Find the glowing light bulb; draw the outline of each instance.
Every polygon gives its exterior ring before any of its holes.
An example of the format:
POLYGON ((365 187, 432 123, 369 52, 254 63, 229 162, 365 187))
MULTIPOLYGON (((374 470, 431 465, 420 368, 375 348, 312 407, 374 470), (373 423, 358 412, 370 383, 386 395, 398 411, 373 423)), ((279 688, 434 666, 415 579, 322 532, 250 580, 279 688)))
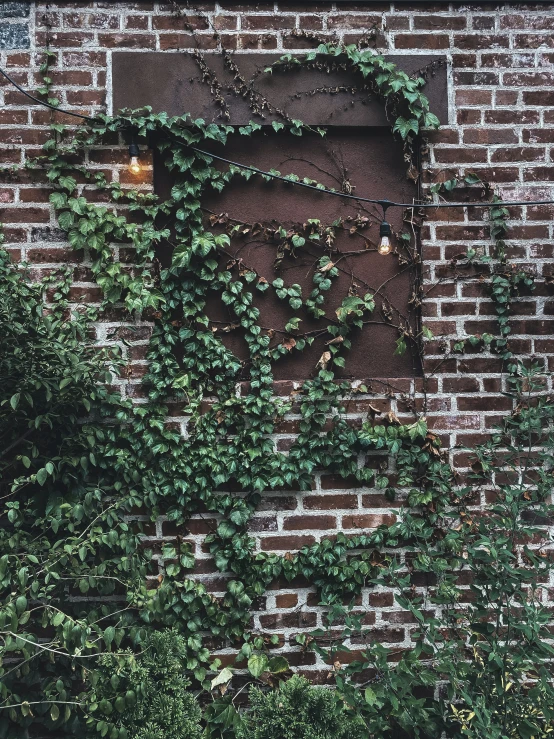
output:
POLYGON ((380 241, 377 249, 379 254, 384 255, 388 255, 392 250, 391 238, 392 232, 390 224, 384 220, 383 220, 380 226, 380 241))
POLYGON ((390 240, 388 236, 383 236, 380 241, 378 248, 379 254, 383 255, 387 255, 392 251, 392 246, 390 240))
POLYGON ((136 175, 140 174, 141 170, 141 168, 138 156, 131 156, 129 165, 128 169, 132 174, 136 175))

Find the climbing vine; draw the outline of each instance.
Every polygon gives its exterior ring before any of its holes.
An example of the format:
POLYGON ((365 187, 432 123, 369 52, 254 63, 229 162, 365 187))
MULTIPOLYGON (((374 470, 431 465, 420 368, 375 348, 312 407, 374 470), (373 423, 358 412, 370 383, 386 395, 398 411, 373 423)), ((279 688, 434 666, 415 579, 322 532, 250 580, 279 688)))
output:
MULTIPOLYGON (((422 416, 403 426, 393 413, 355 429, 347 420, 344 402, 357 390, 337 377, 353 341, 370 319, 382 297, 369 289, 348 291, 330 320, 325 301, 339 270, 333 249, 335 233, 343 224, 324 224, 313 218, 292 229, 259 227, 274 248, 277 277, 270 280, 233 254, 230 241, 255 226, 203 210, 203 198, 211 191, 221 192, 239 178, 282 176, 275 170, 263 176, 236 165, 221 167, 205 148, 237 136, 256 137, 261 127, 256 121, 240 128, 145 110, 98 117, 75 131, 54 123, 44 154, 32 166, 44 172, 54 189, 50 201, 73 249, 89 254, 92 272, 103 296, 99 312, 73 310, 68 302, 69 275, 34 287, 2 257, 2 319, 18 351, 2 353, 9 378, 1 399, 4 526, 0 535, 2 600, 0 628, 6 658, 0 695, 9 717, 0 716, 0 736, 22 736, 35 721, 50 732, 77 731, 82 713, 100 735, 124 739, 123 728, 109 716, 128 710, 133 700, 104 699, 90 707, 79 696, 99 654, 127 647, 139 650, 152 628, 173 627, 185 637, 180 647, 188 672, 200 687, 227 685, 233 673, 213 683, 205 635, 234 645, 254 676, 283 673, 288 666, 270 661, 265 636, 250 633, 250 607, 275 578, 307 577, 328 605, 352 597, 379 575, 385 550, 431 547, 446 528, 455 485, 452 469, 422 416), (284 556, 258 551, 247 527, 265 491, 293 488, 307 491, 319 469, 383 490, 388 499, 403 494, 408 503, 397 523, 355 536, 341 534, 284 556), (168 199, 125 187, 86 167, 82 156, 94 146, 129 133, 156 146, 174 181, 168 199), (123 366, 121 357, 96 352, 86 339, 99 315, 110 311, 151 321, 144 403, 122 399, 111 385, 123 366), (274 396, 273 369, 278 362, 312 344, 317 334, 326 344, 312 377, 304 382, 293 399, 300 419, 298 434, 287 453, 275 450, 272 434, 289 412, 293 401, 274 396), (215 599, 193 575, 195 560, 185 534, 191 515, 206 512, 217 514, 219 523, 205 540, 219 572, 230 574, 223 597, 215 599), (309 244, 320 249, 309 295, 280 275, 279 266, 309 244), (247 360, 238 359, 227 346, 206 308, 215 294, 246 344, 247 360), (141 533, 162 514, 184 534, 163 547, 161 564, 143 545, 141 533), (260 324, 260 303, 270 291, 292 311, 283 333, 260 324), (166 423, 169 406, 179 404, 188 420, 185 437, 166 423), (364 463, 374 452, 388 459, 378 473, 364 463), (322 324, 314 333, 299 329, 305 313, 322 324), (52 357, 47 376, 40 372, 36 360, 46 350, 52 357), (170 245, 171 260, 161 264, 158 254, 170 245), (43 310, 45 289, 54 308, 43 310)), ((383 101, 393 131, 403 143, 409 178, 418 178, 416 148, 421 129, 439 125, 422 90, 425 80, 408 76, 382 57, 355 47, 321 46, 301 59, 288 54, 265 71, 278 75, 299 66, 345 69, 361 77, 369 92, 383 101)), ((497 246, 494 255, 467 253, 466 264, 497 265, 490 284, 499 322, 499 338, 479 338, 510 362, 509 371, 518 373, 508 346, 510 302, 521 285, 531 286, 529 275, 508 269, 503 247, 507 212, 500 207, 491 210, 491 234, 497 246)), ((412 331, 406 318, 389 309, 388 321, 398 330, 398 352, 405 351, 407 341, 419 347, 425 334, 412 331)), ((304 135, 312 130, 285 114, 271 125, 277 134, 304 135)), ((407 235, 402 259, 415 262, 418 253, 407 235)), ((370 226, 367 217, 360 215, 357 230, 370 226)), ((221 92, 210 78, 217 99, 221 92)))

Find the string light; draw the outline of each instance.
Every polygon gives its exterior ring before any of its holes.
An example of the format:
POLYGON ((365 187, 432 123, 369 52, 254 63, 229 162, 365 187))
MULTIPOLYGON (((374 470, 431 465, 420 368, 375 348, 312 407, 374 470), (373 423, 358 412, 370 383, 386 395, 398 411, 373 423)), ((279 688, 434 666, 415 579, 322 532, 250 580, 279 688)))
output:
MULTIPOLYGON (((291 185, 317 191, 320 194, 327 194, 346 199, 389 207, 416 208, 464 208, 473 207, 492 208, 510 206, 550 205, 554 205, 554 200, 520 201, 483 201, 454 203, 450 202, 402 203, 380 199, 372 199, 344 193, 334 190, 324 189, 269 172, 225 158, 189 145, 179 139, 172 137, 175 141, 197 153, 273 179, 283 181, 291 185)), ((60 108, 33 96, 16 83, 4 70, 0 68, 0 74, 18 90, 29 99, 38 104, 60 113, 96 123, 103 123, 100 119, 60 108)), ((129 169, 135 173, 140 172, 140 164, 138 160, 139 151, 137 146, 137 154, 130 154, 131 159, 136 158, 136 162, 130 161, 129 169), (138 170, 130 169, 138 165, 138 170)), ((536 0, 540 2, 546 2, 551 0, 536 0)), ((386 223, 385 219, 382 225, 386 223)))
POLYGON ((140 151, 138 145, 137 145, 133 135, 132 135, 128 150, 130 159, 128 169, 132 174, 136 175, 140 174, 141 170, 140 160, 139 162, 140 151))
POLYGON ((379 231, 380 240, 377 251, 380 254, 385 256, 391 253, 392 249, 391 239, 392 231, 390 224, 386 221, 386 214, 387 208, 391 206, 391 202, 387 200, 384 200, 380 202, 383 212, 383 218, 380 227, 380 233, 379 231))
POLYGON ((380 226, 380 241, 378 247, 378 253, 382 255, 388 255, 392 250, 391 237, 392 233, 390 224, 385 220, 383 220, 380 226))

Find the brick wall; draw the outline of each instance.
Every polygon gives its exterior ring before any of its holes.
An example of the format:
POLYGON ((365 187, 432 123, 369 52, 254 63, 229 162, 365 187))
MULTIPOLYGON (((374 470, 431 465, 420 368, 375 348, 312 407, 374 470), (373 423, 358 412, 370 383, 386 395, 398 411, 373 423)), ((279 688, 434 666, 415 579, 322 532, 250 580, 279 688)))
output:
MULTIPOLYGON (((412 54, 440 50, 449 60, 450 123, 431 135, 426 179, 474 171, 497 186, 504 199, 542 199, 554 197, 552 149, 554 130, 554 5, 472 5, 470 9, 460 4, 287 2, 269 3, 202 2, 201 13, 190 11, 187 30, 172 11, 173 4, 142 2, 64 2, 48 3, 0 2, 0 60, 19 83, 30 89, 37 87, 41 52, 47 44, 55 53, 53 93, 64 107, 89 113, 110 105, 111 50, 116 49, 181 51, 198 44, 209 51, 216 45, 206 17, 220 32, 227 47, 239 51, 304 49, 310 42, 291 34, 292 29, 311 31, 330 38, 353 43, 366 36, 380 52, 412 54)), ((479 278, 455 277, 450 260, 471 245, 489 243, 483 210, 445 210, 432 213, 423 233, 422 253, 426 296, 423 307, 424 321, 437 338, 427 344, 427 415, 430 426, 440 433, 458 467, 465 465, 468 456, 456 447, 480 442, 510 407, 498 358, 481 353, 446 356, 457 337, 494 330, 494 309, 479 278)), ((352 533, 392 521, 391 504, 375 489, 360 487, 323 473, 315 477, 312 491, 306 493, 267 491, 251 526, 262 550, 286 553, 338 530, 352 533)), ((554 238, 551 206, 512 207, 508 248, 510 260, 532 269, 538 278, 536 291, 514 304, 511 348, 554 370, 554 301, 550 287, 554 270, 554 238)), ((79 262, 63 239, 47 201, 49 193, 34 173, 4 176, 0 182, 1 221, 5 223, 6 244, 15 259, 28 261, 36 274, 45 274, 60 264, 75 263, 73 300, 97 302, 100 291, 91 283, 86 261, 79 262)), ((0 86, 0 165, 20 164, 39 151, 51 113, 32 105, 4 82, 0 86)), ((316 597, 308 582, 276 583, 257 604, 254 627, 280 632, 285 646, 299 630, 321 623, 316 597)), ((145 351, 151 327, 138 321, 131 334, 126 323, 114 319, 97 325, 98 342, 109 343, 127 339, 128 378, 121 391, 140 402, 145 351)), ((412 407, 423 408, 422 380, 394 380, 391 394, 380 381, 371 381, 375 394, 352 401, 348 410, 354 424, 366 418, 367 403, 409 419, 412 407)), ((359 602, 368 608, 367 622, 375 625, 375 639, 401 646, 409 646, 411 625, 407 615, 394 606, 391 592, 365 591, 359 602)), ((200 575, 215 594, 221 590, 222 578, 203 549, 203 539, 214 523, 200 517, 190 522, 187 538, 195 543, 200 575)), ((90 154, 90 167, 112 167, 123 182, 129 182, 125 152, 111 149, 90 154)), ((170 522, 160 520, 150 532, 154 547, 177 533, 170 522)), ((296 428, 293 415, 276 436, 277 448, 286 449, 296 428)), ((318 669, 314 655, 298 655, 292 660, 311 672, 318 669)), ((187 421, 176 408, 171 422, 182 425, 187 421)), ((291 384, 283 383, 279 392, 288 393, 291 384)))

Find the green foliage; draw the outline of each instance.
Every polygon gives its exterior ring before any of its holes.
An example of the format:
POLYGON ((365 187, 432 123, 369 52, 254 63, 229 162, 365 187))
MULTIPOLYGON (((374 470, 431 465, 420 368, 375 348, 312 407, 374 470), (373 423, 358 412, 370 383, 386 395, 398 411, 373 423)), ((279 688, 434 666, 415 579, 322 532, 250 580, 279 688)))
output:
POLYGON ((94 735, 115 739, 198 739, 202 736, 201 721, 201 710, 189 686, 187 675, 188 647, 185 639, 175 631, 166 630, 150 634, 142 645, 142 650, 137 655, 128 650, 100 657, 92 677, 92 688, 86 698, 87 723, 94 735))
MULTIPOLYGON (((335 369, 345 367, 354 331, 360 331, 375 308, 375 295, 351 292, 335 301, 335 315, 326 317, 325 298, 339 272, 327 254, 315 262, 310 295, 280 276, 270 281, 229 255, 230 237, 240 232, 240 223, 221 229, 217 217, 210 231, 201 205, 205 194, 258 175, 239 167, 217 168, 211 156, 190 148, 258 134, 258 123, 238 129, 144 110, 99 119, 70 134, 57 124, 36 165, 55 188, 50 200, 73 248, 90 254, 94 277, 103 294, 103 308, 152 321, 144 402, 134 405, 109 388, 117 374, 118 359, 90 346, 92 312, 69 311, 69 273, 34 286, 0 253, 0 371, 0 460, 2 500, 0 538, 1 738, 80 736, 86 730, 111 739, 198 736, 199 713, 188 687, 210 690, 217 696, 205 711, 206 735, 212 739, 286 737, 392 736, 397 729, 419 736, 513 737, 547 730, 551 696, 543 662, 551 654, 542 634, 548 619, 533 600, 543 559, 530 547, 519 551, 522 515, 541 506, 550 482, 546 457, 534 447, 540 434, 549 451, 550 404, 544 399, 524 401, 521 394, 536 381, 512 356, 507 344, 509 304, 520 288, 531 286, 530 276, 507 269, 503 246, 507 213, 500 207, 491 210, 491 230, 497 253, 478 262, 497 266, 490 283, 500 325, 499 337, 469 337, 501 352, 508 362, 518 414, 491 446, 480 452, 480 471, 493 477, 461 489, 424 418, 403 426, 393 414, 354 429, 345 418, 344 402, 353 389, 336 378, 335 369), (251 678, 277 684, 287 675, 288 663, 266 650, 275 639, 249 634, 250 607, 274 579, 305 576, 332 607, 372 584, 396 586, 399 604, 411 611, 422 630, 413 650, 392 666, 387 651, 376 647, 336 675, 342 704, 333 694, 296 678, 269 694, 252 689, 252 710, 243 723, 227 691, 234 673, 228 666, 211 679, 206 635, 226 645, 239 643, 251 678), (408 504, 395 524, 350 537, 342 533, 284 557, 256 550, 247 526, 265 490, 310 488, 316 469, 382 489, 389 500, 405 494, 408 504), (86 151, 129 131, 155 142, 176 180, 168 200, 122 188, 84 166, 86 151), (163 547, 161 568, 141 545, 141 519, 154 520, 162 513, 181 530, 200 509, 218 518, 217 528, 204 540, 219 571, 230 574, 223 597, 216 600, 190 573, 195 563, 188 543, 179 538, 163 547), (300 330, 304 314, 324 320, 325 349, 312 376, 296 394, 300 433, 286 454, 275 450, 271 435, 292 405, 273 396, 273 366, 314 339, 300 330), (436 598, 447 622, 431 619, 395 551, 412 548, 412 569, 437 580, 436 598), (243 363, 225 347, 219 328, 206 315, 206 304, 216 295, 245 340, 249 358, 243 363), (261 325, 252 292, 273 294, 292 310, 283 340, 261 325), (468 499, 484 485, 492 485, 496 496, 488 518, 473 514, 468 499), (188 418, 186 438, 166 425, 169 404, 180 404, 188 418), (463 607, 455 569, 469 570, 476 599, 463 607), (495 480, 494 470, 506 461, 506 445, 520 476, 510 483, 495 480), (378 676, 362 693, 350 679, 365 667, 378 676), (359 462, 375 452, 391 461, 379 474, 359 462), (172 245, 171 259, 161 267, 155 258, 160 244, 172 245), (532 443, 522 473, 522 432, 532 443), (431 688, 447 676, 447 688, 435 700, 431 688), (86 196, 93 189, 109 204, 86 196), (497 620, 488 619, 497 602, 497 620)), ((301 60, 286 54, 274 70, 308 64, 347 65, 384 101, 414 177, 414 143, 421 128, 438 124, 422 91, 423 79, 412 79, 379 56, 355 48, 323 45, 301 60)), ((310 242, 331 247, 338 222, 327 227, 309 218, 300 228, 276 230, 276 266, 310 242)), ((299 120, 272 126, 299 136, 307 129, 299 120)), ((397 353, 406 351, 411 334, 400 324, 397 353)))
MULTIPOLYGON (((153 320, 145 403, 134 405, 108 389, 112 379, 104 369, 109 358, 88 345, 91 314, 72 314, 66 299, 70 275, 50 289, 51 317, 43 312, 41 289, 28 286, 13 266, 3 265, 5 319, 14 337, 2 359, 10 379, 0 387, 5 449, 1 543, 2 654, 13 660, 4 670, 1 698, 6 708, 0 717, 0 733, 23 738, 31 728, 57 736, 75 733, 82 718, 79 681, 92 671, 98 654, 128 648, 139 651, 151 628, 174 627, 184 636, 187 652, 186 671, 205 688, 210 657, 200 634, 227 640, 245 638, 252 603, 275 577, 309 576, 328 599, 359 591, 373 571, 371 549, 384 544, 400 545, 411 529, 389 531, 384 526, 372 535, 326 539, 289 557, 256 552, 247 526, 264 490, 294 488, 309 489, 315 469, 323 469, 369 482, 373 471, 358 466, 359 454, 389 444, 395 451, 406 446, 412 434, 420 454, 426 441, 408 428, 372 438, 352 428, 344 418, 343 400, 349 385, 335 381, 334 367, 344 367, 353 328, 360 328, 374 305, 373 295, 346 295, 336 316, 322 330, 330 337, 314 378, 305 383, 299 395, 301 433, 287 454, 275 451, 270 435, 291 405, 273 396, 273 365, 293 349, 302 350, 313 338, 300 335, 301 310, 321 311, 323 296, 338 273, 327 256, 320 259, 314 274, 314 291, 305 301, 298 286, 277 281, 272 288, 262 275, 228 262, 229 234, 209 231, 201 208, 204 193, 228 187, 236 177, 253 177, 251 170, 216 168, 211 156, 193 151, 190 146, 226 142, 231 135, 257 135, 259 124, 234 128, 146 111, 102 117, 71 133, 56 124, 35 166, 55 188, 50 200, 73 249, 89 253, 93 275, 103 294, 103 307, 153 320), (84 166, 85 151, 131 129, 139 140, 152 136, 176 179, 170 197, 162 203, 152 195, 127 190, 84 166), (140 542, 141 524, 134 516, 155 520, 162 511, 173 524, 185 528, 191 515, 201 508, 219 516, 220 524, 206 540, 219 571, 231 573, 223 599, 216 600, 189 574, 194 562, 187 542, 163 548, 164 564, 153 587, 147 587, 147 575, 159 572, 140 542), (227 349, 205 313, 206 302, 215 292, 242 331, 248 350, 248 391, 237 397, 236 386, 245 376, 243 364, 227 349), (276 345, 260 323, 252 295, 254 285, 263 294, 273 288, 295 313, 286 326, 296 337, 276 345), (169 402, 184 404, 189 419, 186 439, 165 424, 169 402), (155 258, 159 244, 171 240, 172 261, 158 270, 155 258), (93 189, 101 192, 108 205, 86 195, 93 189), (132 255, 132 269, 122 258, 123 250, 132 255), (44 643, 37 638, 46 628, 49 635, 44 643), (239 497, 227 491, 238 488, 245 492, 239 497)), ((307 240, 332 242, 334 229, 309 218, 303 227, 280 235, 284 249, 301 250, 307 240)), ((426 491, 416 526, 428 535, 433 492, 426 491)), ((380 89, 396 74, 394 66, 378 67, 380 89)), ((256 647, 250 672, 266 666, 263 651, 256 647)), ((397 91, 402 97, 414 83, 404 80, 397 91)), ((303 134, 301 121, 291 121, 293 134, 303 134)), ((408 104, 426 106, 420 95, 408 104)), ((268 659, 269 674, 281 670, 268 659)), ((391 497, 395 489, 381 478, 391 497)), ((233 716, 224 706, 218 715, 233 716)))
POLYGON ((356 716, 346 710, 344 705, 336 697, 333 691, 323 688, 311 686, 304 677, 295 676, 288 681, 280 685, 279 689, 268 693, 255 687, 250 690, 251 709, 248 711, 238 732, 239 739, 362 739, 367 735, 363 724, 356 716))
POLYGON ((289 71, 303 67, 311 67, 322 70, 347 69, 355 78, 360 76, 371 91, 384 103, 386 113, 391 123, 393 132, 398 133, 404 144, 407 159, 411 164, 408 176, 415 176, 415 139, 424 128, 438 128, 439 124, 438 118, 429 110, 429 102, 422 90, 425 85, 425 78, 410 76, 384 57, 368 49, 359 49, 355 44, 343 46, 328 44, 320 44, 315 51, 310 51, 299 58, 289 53, 284 55, 264 71, 269 72, 289 71))
MULTIPOLYGON (((421 595, 413 587, 412 574, 393 558, 373 582, 377 585, 395 588, 397 604, 411 613, 418 627, 413 648, 396 663, 390 661, 391 650, 374 644, 364 651, 362 659, 352 661, 335 676, 339 694, 364 720, 371 736, 389 737, 400 728, 415 737, 460 737, 504 739, 519 737, 545 737, 554 733, 554 689, 550 664, 554 653, 551 643, 551 614, 541 604, 541 588, 554 567, 548 549, 551 539, 545 527, 551 522, 554 509, 551 504, 554 403, 543 394, 544 380, 539 367, 519 367, 512 381, 516 409, 489 443, 477 448, 473 478, 468 485, 451 485, 454 509, 444 512, 439 540, 419 540, 414 548, 413 571, 435 583, 433 588, 421 595), (474 509, 475 496, 484 489, 492 500, 484 513, 474 509), (370 669, 377 675, 365 691, 360 691, 356 677, 370 669), (469 581, 469 591, 460 585, 469 581)), ((349 649, 341 641, 363 635, 359 617, 353 612, 331 650, 322 642, 323 632, 314 633, 316 650, 330 662, 349 649)), ((330 610, 329 627, 344 613, 340 606, 330 610)))

